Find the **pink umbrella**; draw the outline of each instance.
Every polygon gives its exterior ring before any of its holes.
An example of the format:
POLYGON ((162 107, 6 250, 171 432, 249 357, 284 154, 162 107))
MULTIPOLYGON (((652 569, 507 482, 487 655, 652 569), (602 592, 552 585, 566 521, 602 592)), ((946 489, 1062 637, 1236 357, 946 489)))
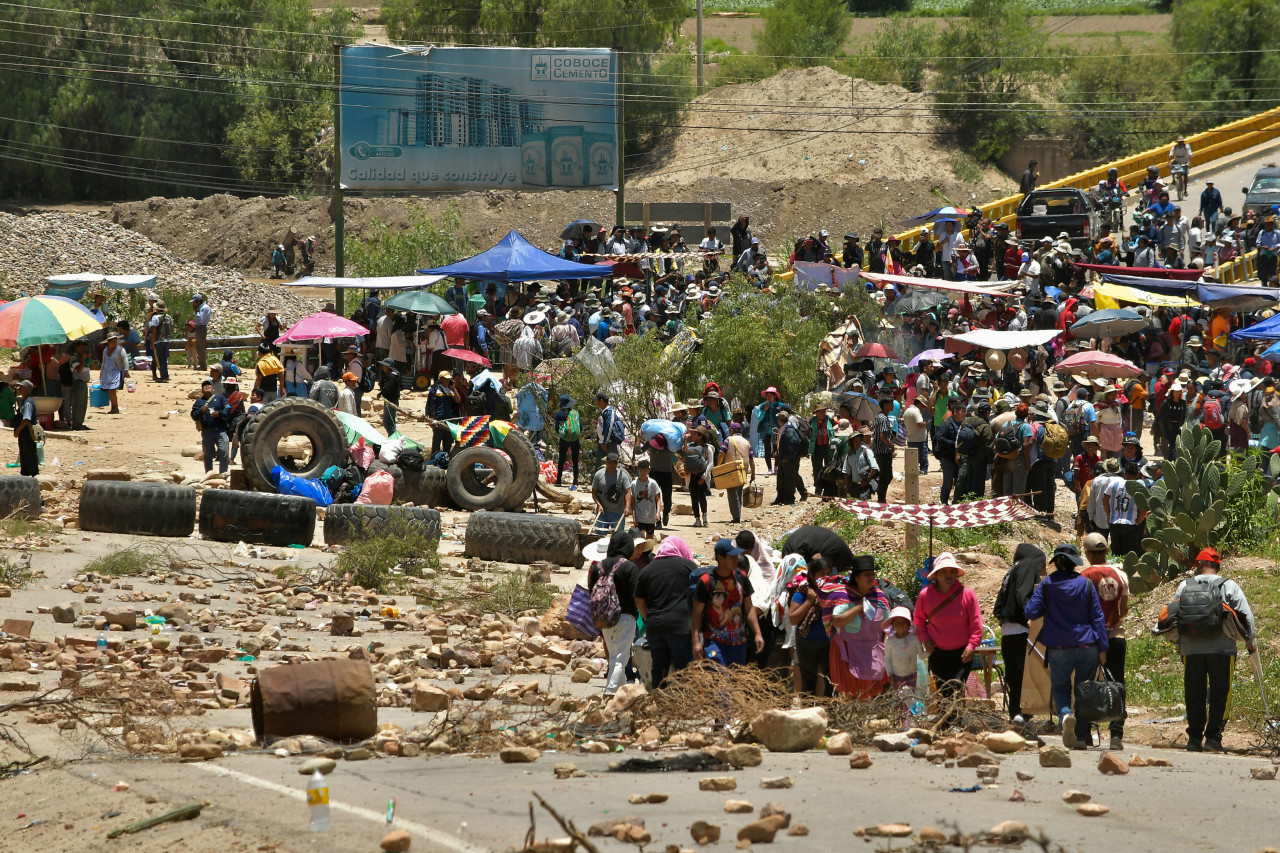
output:
POLYGON ((920 362, 928 360, 942 360, 952 356, 944 349, 929 349, 923 351, 909 361, 907 366, 912 367, 917 366, 920 362))
POLYGON ((1125 378, 1137 376, 1142 372, 1131 363, 1109 353, 1093 351, 1083 351, 1063 359, 1053 369, 1059 373, 1072 374, 1082 374, 1091 378, 1125 378))
POLYGON ((278 338, 277 342, 308 341, 326 338, 340 338, 370 335, 368 328, 340 316, 326 312, 318 312, 299 321, 278 338))
POLYGON ((459 348, 450 348, 441 352, 442 356, 479 364, 488 367, 492 366, 490 360, 472 351, 459 348))

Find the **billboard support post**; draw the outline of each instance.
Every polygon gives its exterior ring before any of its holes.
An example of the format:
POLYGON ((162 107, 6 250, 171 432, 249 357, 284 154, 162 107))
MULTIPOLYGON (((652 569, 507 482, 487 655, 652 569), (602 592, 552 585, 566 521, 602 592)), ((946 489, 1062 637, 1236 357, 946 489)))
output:
POLYGON ((699 95, 703 93, 705 87, 704 72, 703 0, 697 0, 696 7, 696 31, 697 91, 699 95))
POLYGON ((617 99, 615 113, 616 117, 617 161, 617 185, 615 193, 616 210, 614 225, 625 225, 625 125, 625 109, 624 82, 621 60, 615 52, 617 86, 616 84, 617 99))
MULTIPOLYGON (((342 83, 341 60, 342 44, 335 42, 333 46, 334 59, 334 180, 332 201, 334 221, 334 246, 335 276, 340 277, 345 276, 345 248, 344 205, 341 164, 342 160, 341 141, 342 131, 341 98, 342 83)), ((336 313, 340 316, 345 316, 344 293, 343 289, 335 289, 335 303, 336 313)))

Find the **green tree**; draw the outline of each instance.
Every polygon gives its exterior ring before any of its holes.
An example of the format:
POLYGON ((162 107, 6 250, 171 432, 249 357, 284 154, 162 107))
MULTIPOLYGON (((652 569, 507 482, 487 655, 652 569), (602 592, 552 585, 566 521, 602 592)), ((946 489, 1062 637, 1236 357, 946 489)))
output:
POLYGON ((1274 24, 1280 16, 1280 0, 1181 0, 1174 4, 1173 46, 1180 53, 1189 54, 1180 92, 1182 103, 1201 114, 1193 129, 1206 127, 1258 112, 1280 102, 1280 34, 1274 24))
POLYGON ((935 51, 936 29, 931 22, 903 15, 896 15, 881 23, 867 44, 851 61, 852 76, 860 76, 876 82, 895 83, 913 92, 923 91, 925 76, 935 51))
POLYGON ((394 228, 376 219, 371 222, 365 237, 357 238, 348 234, 345 241, 345 254, 355 275, 370 277, 412 275, 418 269, 437 267, 452 263, 471 254, 472 248, 457 202, 449 204, 437 219, 430 218, 420 205, 410 203, 407 208, 408 228, 394 228))
POLYGON ((381 10, 392 40, 407 43, 459 43, 519 47, 606 47, 618 51, 622 78, 621 95, 625 105, 626 152, 637 156, 651 149, 660 137, 677 127, 681 111, 694 94, 688 52, 676 50, 682 23, 693 13, 690 0, 455 0, 442 4, 429 0, 389 0, 381 10))
POLYGON ((1044 34, 1035 26, 1026 0, 971 0, 963 16, 951 20, 939 36, 935 108, 942 122, 973 155, 981 160, 997 160, 1008 150, 1013 141, 1039 129, 1042 123, 1034 95, 1039 85, 1048 79, 1049 64, 1044 34))
POLYGON ((771 59, 777 68, 797 65, 806 67, 823 64, 834 55, 849 34, 849 22, 844 0, 775 0, 774 4, 764 10, 765 27, 756 38, 757 53, 771 59))

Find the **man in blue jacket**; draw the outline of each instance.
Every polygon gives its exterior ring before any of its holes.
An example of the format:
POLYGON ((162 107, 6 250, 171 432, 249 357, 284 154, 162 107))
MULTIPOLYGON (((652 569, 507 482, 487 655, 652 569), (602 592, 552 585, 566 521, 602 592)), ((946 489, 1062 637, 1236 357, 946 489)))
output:
POLYGON ((1105 618, 1097 592, 1092 582, 1077 571, 1084 563, 1075 545, 1063 544, 1056 548, 1051 559, 1054 571, 1037 586, 1026 606, 1025 613, 1028 620, 1044 617, 1044 623, 1037 641, 1045 645, 1050 674, 1052 700, 1059 711, 1064 745, 1071 749, 1089 749, 1092 739, 1090 722, 1078 720, 1072 712, 1073 685, 1094 678, 1098 665, 1105 664, 1108 640, 1105 618))

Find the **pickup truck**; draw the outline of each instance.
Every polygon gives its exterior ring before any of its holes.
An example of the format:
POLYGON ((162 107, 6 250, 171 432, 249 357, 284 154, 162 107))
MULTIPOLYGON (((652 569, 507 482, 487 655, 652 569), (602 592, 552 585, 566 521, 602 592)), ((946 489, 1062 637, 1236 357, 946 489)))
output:
POLYGON ((1035 190, 1025 196, 1018 208, 1016 216, 1016 238, 1022 242, 1035 242, 1046 236, 1057 242, 1060 234, 1065 231, 1073 248, 1085 249, 1101 236, 1101 215, 1093 198, 1088 192, 1072 188, 1035 190))

